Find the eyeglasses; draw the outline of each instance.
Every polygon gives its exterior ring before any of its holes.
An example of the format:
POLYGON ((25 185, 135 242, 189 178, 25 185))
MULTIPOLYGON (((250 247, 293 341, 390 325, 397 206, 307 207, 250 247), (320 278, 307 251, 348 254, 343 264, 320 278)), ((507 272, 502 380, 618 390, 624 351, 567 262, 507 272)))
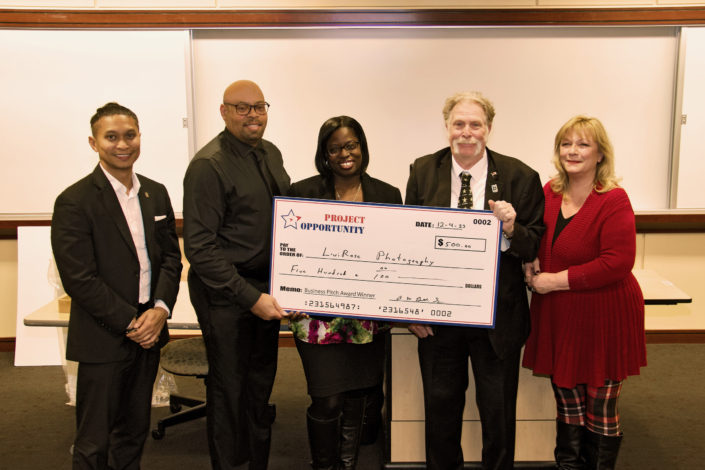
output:
POLYGON ((256 113, 259 115, 266 115, 270 106, 268 103, 259 103, 254 105, 250 105, 246 103, 241 103, 235 104, 224 102, 225 105, 233 106, 235 109, 238 115, 247 116, 251 111, 254 107, 256 113))
POLYGON ((348 141, 343 147, 337 146, 330 147, 327 151, 330 156, 336 156, 340 154, 343 148, 344 149, 349 152, 351 152, 357 149, 360 143, 356 141, 348 141))

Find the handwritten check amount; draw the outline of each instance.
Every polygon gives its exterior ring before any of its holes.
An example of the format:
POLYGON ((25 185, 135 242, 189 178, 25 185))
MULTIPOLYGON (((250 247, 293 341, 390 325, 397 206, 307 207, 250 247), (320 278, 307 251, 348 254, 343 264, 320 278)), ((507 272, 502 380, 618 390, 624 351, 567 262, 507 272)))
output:
POLYGON ((276 197, 274 203, 270 292, 285 310, 301 311, 316 315, 350 317, 391 321, 407 321, 493 328, 497 293, 496 288, 501 230, 501 223, 488 211, 479 211, 276 197))

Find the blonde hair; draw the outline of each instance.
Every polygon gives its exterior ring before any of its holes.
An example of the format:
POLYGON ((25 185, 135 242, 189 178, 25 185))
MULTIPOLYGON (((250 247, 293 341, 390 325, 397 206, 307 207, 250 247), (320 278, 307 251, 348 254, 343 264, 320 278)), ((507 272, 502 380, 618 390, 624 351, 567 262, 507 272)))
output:
POLYGON ((460 102, 468 102, 477 104, 483 108, 486 118, 486 124, 488 127, 492 124, 495 113, 493 103, 480 92, 472 91, 470 92, 458 92, 448 98, 447 99, 443 108, 444 121, 448 123, 453 108, 460 102))
POLYGON ((567 134, 573 132, 587 138, 593 138, 597 144, 599 152, 603 155, 602 161, 597 163, 594 185, 597 192, 601 194, 617 187, 621 178, 617 178, 615 174, 615 163, 614 148, 604 127, 599 119, 582 115, 577 115, 564 124, 556 135, 554 145, 554 154, 552 160, 558 174, 551 177, 551 188, 555 194, 565 194, 569 186, 568 175, 560 162, 560 145, 567 134))

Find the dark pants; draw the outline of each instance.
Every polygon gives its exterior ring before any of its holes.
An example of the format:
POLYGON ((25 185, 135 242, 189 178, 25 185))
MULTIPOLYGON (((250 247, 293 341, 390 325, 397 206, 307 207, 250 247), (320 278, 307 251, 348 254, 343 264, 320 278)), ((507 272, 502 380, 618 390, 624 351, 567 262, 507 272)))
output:
POLYGON ((207 289, 197 277, 189 273, 189 286, 191 299, 197 314, 207 352, 209 371, 207 379, 207 432, 213 470, 230 470, 249 460, 249 470, 263 470, 267 468, 271 438, 271 419, 267 408, 276 373, 278 352, 279 321, 266 321, 234 305, 221 305, 220 301, 214 303, 207 289))
POLYGON ((465 393, 469 384, 468 356, 470 357, 476 386, 476 400, 480 415, 483 441, 482 458, 483 470, 509 470, 513 468, 515 445, 516 409, 520 356, 520 349, 503 360, 496 357, 486 330, 460 327, 438 326, 435 335, 419 340, 418 348, 424 391, 426 450, 427 469, 432 470, 462 470, 464 460, 461 445, 462 417, 465 406, 465 393))
POLYGON ((152 391, 160 359, 160 351, 138 348, 135 356, 123 361, 112 363, 80 363, 78 368, 76 405, 77 431, 73 453, 73 470, 80 470, 139 470, 143 446, 149 433, 152 391))

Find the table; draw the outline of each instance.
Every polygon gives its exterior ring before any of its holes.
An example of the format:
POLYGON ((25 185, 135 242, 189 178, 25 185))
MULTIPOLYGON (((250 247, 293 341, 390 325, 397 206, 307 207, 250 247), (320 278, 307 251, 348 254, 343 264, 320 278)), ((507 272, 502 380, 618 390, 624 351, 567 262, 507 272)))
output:
MULTIPOLYGON (((197 317, 190 300, 188 287, 186 282, 181 282, 178 297, 172 313, 172 317, 168 322, 169 328, 171 334, 171 330, 198 330, 199 328, 197 317)), ((60 313, 58 298, 27 316, 24 320, 25 326, 60 327, 68 327, 70 313, 60 313)), ((192 331, 191 334, 196 333, 192 331)))
POLYGON ((674 305, 680 303, 692 303, 692 298, 669 281, 653 270, 645 269, 631 271, 640 285, 644 297, 645 305, 674 305))
MULTIPOLYGON (((172 314, 172 318, 167 321, 171 336, 191 336, 200 333, 200 328, 196 314, 190 300, 189 291, 187 282, 181 281, 179 292, 172 314), (182 330, 191 330, 186 333, 182 330)), ((24 326, 51 327, 68 327, 70 313, 60 313, 58 299, 55 299, 24 318, 24 326)), ((293 334, 288 330, 288 320, 282 320, 280 331, 280 337, 293 337, 293 334)))

